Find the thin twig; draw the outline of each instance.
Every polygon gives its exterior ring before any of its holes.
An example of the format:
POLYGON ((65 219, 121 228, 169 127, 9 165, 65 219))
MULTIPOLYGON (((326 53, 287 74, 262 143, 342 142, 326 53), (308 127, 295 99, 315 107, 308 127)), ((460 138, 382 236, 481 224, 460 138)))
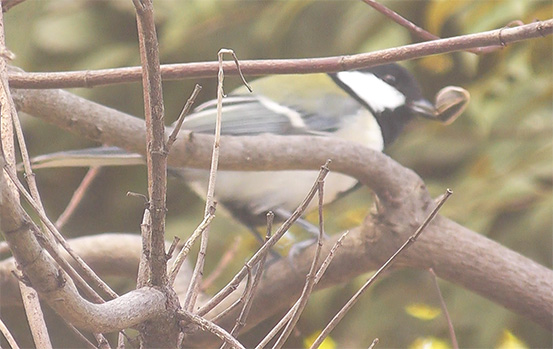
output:
POLYGON ((201 290, 204 291, 209 288, 222 273, 226 268, 233 260, 237 253, 239 248, 242 241, 242 236, 236 236, 233 241, 229 248, 226 249, 223 255, 220 259, 218 263, 210 274, 203 281, 201 286, 201 290))
MULTIPOLYGON (((421 28, 389 8, 382 4, 381 4, 374 0, 361 0, 393 21, 409 30, 413 34, 425 40, 438 40, 442 38, 433 34, 421 28)), ((502 45, 492 45, 494 46, 483 47, 472 49, 466 50, 472 53, 479 54, 488 53, 502 48, 502 45)))
POLYGON ((93 344, 90 340, 83 335, 79 329, 78 329, 73 325, 69 323, 65 322, 65 324, 73 333, 78 339, 82 341, 87 348, 94 349, 98 349, 97 345, 93 344))
POLYGON ((2 0, 1 3, 3 12, 6 12, 13 7, 25 1, 26 0, 2 0))
POLYGON ((151 216, 149 208, 145 208, 140 227, 142 247, 141 251, 138 269, 136 287, 141 288, 146 286, 150 277, 150 269, 148 264, 148 260, 150 253, 150 244, 151 240, 150 236, 151 232, 151 216))
POLYGON ((4 46, 0 47, 0 58, 10 61, 13 61, 15 58, 16 60, 16 55, 11 51, 4 46))
POLYGON ((111 349, 111 347, 109 344, 109 343, 105 337, 101 334, 94 334, 94 336, 97 342, 98 343, 96 347, 100 349, 111 349))
MULTIPOLYGON (((17 178, 15 171, 15 153, 14 130, 21 154, 27 161, 27 166, 29 160, 26 145, 23 137, 23 133, 18 115, 11 93, 9 86, 7 72, 8 71, 6 59, 2 58, 0 61, 0 107, 1 117, 0 126, 1 140, 0 145, 2 162, 5 161, 4 172, 13 177, 17 178)), ((20 289, 28 324, 36 347, 52 348, 51 342, 37 291, 25 283, 19 282, 18 284, 20 289)), ((9 52, 6 47, 3 12, 0 12, 0 47, 3 55, 9 52)), ((40 198, 34 177, 29 179, 29 187, 35 198, 40 202, 40 198)), ((13 185, 6 183, 8 185, 0 190, 7 190, 14 193, 14 197, 19 202, 19 196, 13 185)), ((43 213, 44 212, 42 204, 39 205, 43 213)), ((0 176, 5 177, 1 173, 0 176)), ((6 203, 2 202, 2 206, 6 203)))
POLYGON ((21 296, 23 303, 27 320, 35 346, 45 348, 52 348, 52 346, 48 332, 48 329, 44 320, 44 316, 40 302, 40 298, 36 290, 20 280, 18 284, 19 285, 21 296))
POLYGON ((453 324, 450 316, 438 282, 437 276, 432 268, 428 268, 430 273, 439 298, 441 307, 447 322, 448 326, 449 333, 452 344, 452 349, 459 349, 458 343, 455 332, 453 324))
MULTIPOLYGON (((97 303, 103 303, 104 299, 99 296, 65 259, 60 255, 56 245, 52 244, 50 240, 42 236, 42 245, 54 259, 71 277, 74 282, 90 297, 97 303)), ((92 280, 96 281, 96 285, 100 286, 102 289, 106 289, 110 292, 106 292, 115 299, 118 295, 110 289, 88 266, 68 245, 64 239, 62 243, 70 255, 76 256, 77 263, 92 280)), ((4 171, 19 190, 35 210, 38 208, 37 205, 31 197, 25 190, 19 181, 4 167, 4 171)), ((36 211, 42 220, 45 229, 49 229, 54 236, 61 235, 45 215, 44 212, 36 211)), ((44 339, 40 339, 41 343, 40 347, 49 347, 46 341, 50 342, 48 338, 44 339)), ((38 232, 43 232, 32 222, 29 223, 34 226, 34 230, 38 232)), ((40 309, 38 306, 34 306, 33 310, 40 309)), ((125 335, 124 330, 119 333, 125 335)), ((28 314, 30 318, 32 314, 28 314)), ((102 336, 100 333, 96 335, 102 336)), ((34 297, 38 300, 37 296, 34 297)))
MULTIPOLYGON (((260 349, 265 348, 268 344, 273 338, 288 322, 292 316, 295 311, 295 308, 299 306, 299 298, 292 308, 281 319, 262 340, 256 347, 256 349, 260 349)), ((342 245, 344 239, 349 233, 349 231, 345 231, 335 243, 331 249, 327 256, 319 268, 315 277, 315 286, 319 282, 322 277, 336 254, 336 252, 342 245)))
MULTIPOLYGON (((246 284, 242 293, 238 299, 230 306, 213 318, 213 322, 217 322, 221 318, 242 304, 245 304, 245 300, 250 293, 253 287, 253 277, 252 268, 247 264, 245 264, 246 268, 246 284)), ((240 313, 235 324, 233 330, 238 327, 238 322, 240 317, 240 313)), ((221 349, 225 349, 225 343, 222 343, 221 349)), ((231 332, 231 335, 236 338, 237 336, 231 332)), ((243 310, 243 306, 241 312, 241 314, 243 310)))
MULTIPOLYGON (((318 181, 325 178, 328 173, 328 165, 331 160, 327 160, 326 164, 320 168, 319 174, 314 184, 304 199, 288 219, 280 226, 272 237, 264 244, 257 251, 250 259, 247 263, 252 266, 258 263, 263 257, 278 241, 288 230, 297 219, 302 216, 316 193, 318 192, 318 181)), ((198 315, 203 316, 212 309, 234 291, 242 279, 244 278, 247 273, 246 267, 243 267, 228 284, 199 309, 198 315)))
POLYGON ((312 292, 315 282, 316 269, 319 262, 321 252, 323 243, 324 227, 323 211, 324 197, 324 178, 318 182, 318 196, 319 200, 318 204, 319 226, 319 235, 317 239, 317 244, 310 269, 306 276, 306 281, 304 287, 295 307, 294 308, 292 315, 286 326, 274 345, 274 348, 281 349, 289 337, 305 307, 312 292))
POLYGON ((180 239, 178 236, 174 236, 173 240, 167 252, 167 258, 170 259, 171 259, 175 249, 180 241, 180 239))
POLYGON ((125 347, 125 336, 121 333, 119 333, 118 338, 117 347, 115 348, 120 349, 124 349, 125 347))
POLYGON ((90 187, 95 178, 97 177, 101 170, 101 167, 93 167, 90 168, 73 194, 69 202, 64 211, 60 215, 54 224, 58 230, 62 229, 73 214, 79 205, 82 201, 87 191, 90 187))
POLYGON ((209 331, 234 348, 245 348, 238 340, 233 337, 225 330, 214 323, 199 316, 183 310, 179 310, 177 314, 182 319, 183 323, 182 325, 185 326, 192 323, 197 325, 204 330, 209 331))
MULTIPOLYGON (((241 60, 241 70, 248 75, 287 74, 302 74, 328 72, 367 68, 372 66, 405 60, 410 60, 427 56, 468 50, 480 47, 493 46, 512 43, 518 41, 547 36, 553 34, 553 19, 548 19, 513 28, 506 28, 413 44, 366 53, 319 58, 264 60, 241 60)), ((141 67, 127 67, 97 70, 40 73, 8 72, 10 87, 15 88, 24 88, 41 89, 87 87, 134 82, 141 81, 141 67)), ((213 77, 217 75, 218 67, 217 62, 197 62, 181 64, 168 64, 161 67, 162 77, 166 80, 177 80, 213 77)), ((227 75, 238 75, 238 71, 233 64, 227 63, 224 67, 227 75)))
POLYGON ((9 330, 0 317, 0 331, 12 349, 18 349, 20 348, 15 340, 15 339, 11 334, 9 330))
POLYGON ((203 232, 209 225, 215 216, 214 215, 214 208, 213 211, 206 216, 205 217, 185 243, 177 256, 174 261, 169 273, 169 285, 173 285, 179 270, 184 262, 191 248, 197 239, 197 238, 201 236, 203 232))
POLYGON ((430 213, 414 234, 409 237, 405 242, 372 276, 350 299, 327 325, 319 335, 310 348, 313 349, 319 347, 322 342, 330 333, 353 306, 364 292, 376 279, 384 271, 389 267, 394 260, 416 240, 436 215, 443 205, 452 194, 451 190, 447 189, 441 200, 430 213))
MULTIPOLYGON (((40 208, 38 204, 25 189, 18 179, 5 168, 3 172, 7 173, 12 183, 14 183, 20 192, 35 211, 46 228, 75 260, 87 278, 101 289, 112 298, 117 298, 118 296, 105 282, 98 277, 95 273, 70 246, 53 224, 40 208)), ((105 302, 82 278, 60 254, 56 244, 51 242, 50 239, 43 236, 43 245, 52 256, 71 276, 78 285, 87 291, 88 295, 94 298, 96 302, 105 302)))
MULTIPOLYGON (((224 95, 223 86, 224 77, 223 62, 224 54, 231 54, 235 61, 238 70, 240 71, 239 62, 234 52, 229 49, 220 49, 218 53, 218 60, 219 66, 217 92, 217 111, 214 138, 209 176, 208 186, 206 195, 205 216, 209 215, 213 207, 215 207, 215 201, 214 197, 219 158, 221 129, 222 125, 222 100, 224 95)), ((183 307, 185 310, 192 311, 200 288, 209 237, 209 226, 202 232, 198 256, 188 290, 186 294, 183 307)), ((245 84, 249 88, 247 84, 244 79, 245 84)))
POLYGON ((166 151, 169 152, 171 147, 176 140, 183 123, 186 115, 188 115, 198 95, 202 88, 200 84, 196 84, 193 91, 191 95, 184 106, 179 116, 172 132, 167 141, 166 146, 166 151))
MULTIPOLYGON (((318 185, 314 184, 302 202, 290 217, 282 224, 274 235, 264 244, 257 251, 246 264, 253 265, 257 264, 263 257, 288 230, 291 226, 305 211, 318 190, 318 185)), ((238 285, 245 276, 247 271, 245 265, 225 287, 221 290, 213 297, 199 310, 198 314, 203 315, 210 311, 236 289, 238 285)), ((322 166, 317 180, 321 178, 325 178, 327 174, 327 166, 322 166)))
MULTIPOLYGON (((246 321, 252 306, 255 293, 260 282, 263 274, 268 253, 268 250, 258 264, 252 286, 246 294, 245 294, 243 307, 236 321, 235 325, 231 331, 231 335, 235 338, 237 338, 241 329, 246 325, 246 321)), ((265 243, 269 240, 272 234, 272 227, 274 218, 274 214, 271 210, 267 214, 267 227, 266 232, 265 243)), ((221 349, 223 349, 226 347, 224 343, 221 349)))
POLYGON ((377 344, 379 343, 379 339, 377 338, 375 338, 372 342, 370 346, 369 345, 368 349, 374 349, 377 344))

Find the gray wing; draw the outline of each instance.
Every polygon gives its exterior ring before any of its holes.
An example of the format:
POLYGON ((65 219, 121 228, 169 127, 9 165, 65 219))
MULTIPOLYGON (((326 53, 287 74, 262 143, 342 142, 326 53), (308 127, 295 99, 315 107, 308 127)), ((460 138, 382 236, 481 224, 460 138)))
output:
MULTIPOLYGON (((339 121, 336 117, 309 114, 297 107, 278 104, 269 99, 259 96, 234 95, 226 97, 223 101, 221 135, 253 135, 267 133, 282 135, 297 134, 322 135, 336 128, 339 121)), ((192 115, 186 118, 183 124, 183 128, 194 132, 205 133, 214 133, 216 116, 216 101, 209 101, 199 106, 192 115)))

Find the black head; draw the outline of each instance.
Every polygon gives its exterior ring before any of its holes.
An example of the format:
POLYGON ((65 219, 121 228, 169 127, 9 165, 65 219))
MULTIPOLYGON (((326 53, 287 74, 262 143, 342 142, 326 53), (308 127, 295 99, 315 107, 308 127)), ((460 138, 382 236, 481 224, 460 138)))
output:
POLYGON ((389 144, 395 140, 406 124, 416 116, 435 117, 435 108, 430 102, 423 98, 420 86, 413 76, 404 68, 396 64, 387 64, 361 70, 353 71, 339 72, 331 75, 334 81, 360 103, 370 110, 379 123, 385 144, 389 144))

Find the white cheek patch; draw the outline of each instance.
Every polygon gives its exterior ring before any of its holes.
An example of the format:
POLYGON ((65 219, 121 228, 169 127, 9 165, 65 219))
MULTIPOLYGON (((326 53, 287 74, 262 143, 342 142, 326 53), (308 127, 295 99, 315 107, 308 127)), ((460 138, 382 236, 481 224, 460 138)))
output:
POLYGON ((376 112, 382 112, 386 109, 393 110, 404 104, 406 100, 404 95, 395 88, 377 77, 373 74, 356 71, 347 71, 337 73, 337 77, 346 85, 361 99, 366 103, 376 112))

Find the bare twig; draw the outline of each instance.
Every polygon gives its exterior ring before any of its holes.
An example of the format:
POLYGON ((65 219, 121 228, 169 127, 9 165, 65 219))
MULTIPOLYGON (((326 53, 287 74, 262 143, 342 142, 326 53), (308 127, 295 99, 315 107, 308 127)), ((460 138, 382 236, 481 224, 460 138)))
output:
POLYGON ((0 58, 10 61, 14 60, 16 57, 16 55, 11 51, 4 46, 2 47, 0 47, 0 58))
POLYGON ((150 269, 148 264, 148 260, 150 253, 150 244, 151 240, 150 236, 151 232, 151 216, 149 208, 145 208, 140 227, 142 246, 140 255, 140 259, 138 269, 136 287, 139 288, 146 286, 148 282, 150 275, 150 269))
POLYGON ((198 95, 202 88, 200 85, 196 84, 194 89, 191 95, 184 106, 175 124, 173 131, 169 137, 166 144, 166 151, 169 152, 171 147, 176 140, 179 132, 181 128, 185 117, 190 111, 198 95))
POLYGON ((142 68, 142 77, 145 118, 147 130, 146 136, 147 152, 146 157, 148 176, 148 194, 150 203, 149 208, 151 216, 150 253, 148 261, 150 269, 149 282, 152 286, 165 286, 167 282, 167 264, 164 235, 165 231, 166 203, 167 177, 167 153, 165 147, 165 134, 164 111, 158 43, 154 20, 153 5, 151 0, 136 0, 132 2, 136 8, 140 55, 142 68))
MULTIPOLYGON (((22 134, 22 130, 8 84, 7 67, 6 60, 2 58, 0 61, 0 122, 0 156, 5 173, 16 178, 15 167, 16 169, 15 152, 14 131, 20 146, 20 151, 26 155, 26 146, 22 134)), ((27 321, 36 347, 52 348, 52 347, 37 291, 23 282, 19 282, 19 287, 21 294, 27 317, 27 321)), ((4 51, 10 52, 5 47, 5 38, 3 13, 0 11, 0 47, 4 51)), ((10 192, 17 201, 19 201, 19 195, 13 184, 2 180, 7 185, 0 190, 5 190, 10 192)), ((30 178, 29 186, 39 200, 35 182, 30 178)), ((0 200, 0 206, 7 204, 0 200)), ((0 173, 2 179, 5 175, 0 173)))
MULTIPOLYGON (((240 331, 245 325, 245 324, 253 303, 253 296, 254 296, 264 271, 268 250, 258 264, 254 279, 251 288, 246 287, 247 292, 245 294, 243 300, 243 307, 236 321, 235 325, 231 331, 231 335, 235 338, 237 338, 240 331)), ((267 228, 266 232, 265 243, 269 240, 272 234, 272 227, 274 218, 274 214, 271 210, 267 214, 267 228)), ((220 348, 223 349, 226 347, 225 344, 220 348)))
POLYGON ((375 338, 372 342, 370 346, 369 345, 368 349, 372 349, 376 347, 375 346, 379 343, 379 339, 377 338, 375 338))
POLYGON ((118 336, 117 349, 124 349, 125 347, 125 337, 120 333, 118 336))
MULTIPOLYGON (((328 167, 329 159, 326 164, 322 166, 316 181, 304 199, 288 219, 280 226, 272 237, 263 245, 259 249, 250 259, 247 263, 252 266, 258 263, 265 255, 288 230, 291 226, 305 211, 318 190, 318 181, 326 178, 328 171, 328 167)), ((198 315, 202 316, 211 310, 231 293, 235 290, 238 285, 247 273, 247 268, 243 267, 225 287, 221 290, 204 305, 198 310, 198 315)))
POLYGON ((192 323, 197 325, 204 330, 211 332, 233 348, 244 348, 244 346, 240 343, 225 330, 214 323, 199 316, 183 310, 179 310, 177 314, 182 320, 183 324, 181 325, 185 326, 192 323))
POLYGON ((236 236, 233 241, 229 248, 226 249, 223 255, 220 259, 218 263, 215 267, 210 273, 203 281, 201 286, 201 290, 204 291, 210 287, 211 287, 214 282, 222 273, 225 269, 232 261, 236 255, 242 241, 242 236, 236 236))
POLYGON ((180 241, 180 239, 178 236, 174 236, 173 240, 167 252, 167 258, 170 259, 171 259, 175 249, 180 241))
POLYGON ((169 284, 172 285, 175 280, 179 270, 184 262, 191 248, 197 239, 209 225, 215 216, 214 215, 214 210, 211 211, 203 220, 198 226, 182 247, 174 261, 169 273, 169 284))
POLYGON ((373 275, 350 299, 344 306, 327 325, 311 346, 311 349, 317 348, 330 333, 357 301, 365 290, 372 284, 381 273, 387 269, 394 260, 416 240, 436 215, 440 209, 453 192, 449 189, 447 189, 444 195, 414 234, 410 236, 407 240, 373 275))
MULTIPOLYGON (((281 319, 271 330, 256 347, 256 349, 260 349, 265 348, 275 335, 287 324, 299 305, 300 299, 298 299, 291 309, 281 319)), ((319 268, 315 277, 315 284, 318 284, 336 254, 336 252, 342 245, 344 239, 349 233, 349 231, 345 231, 335 243, 331 249, 327 256, 319 268)))
POLYGON ((13 7, 25 1, 26 0, 3 0, 1 1, 2 5, 2 11, 5 12, 6 12, 13 7))
POLYGON ((83 335, 81 331, 71 324, 66 322, 67 327, 68 327, 79 340, 84 343, 85 346, 90 349, 96 349, 99 347, 98 346, 94 344, 87 338, 83 335))
POLYGON ((9 330, 0 317, 0 331, 12 349, 18 349, 20 348, 15 340, 15 339, 11 334, 9 330))
MULTIPOLYGON (((214 196, 219 158, 222 115, 222 100, 224 95, 223 86, 224 75, 223 64, 223 58, 224 54, 231 54, 240 72, 239 62, 233 50, 227 49, 221 49, 218 53, 218 60, 219 66, 217 92, 217 110, 214 141, 213 144, 211 162, 206 199, 205 211, 204 216, 208 216, 215 205, 215 201, 214 196)), ((186 295, 183 307, 185 310, 192 311, 200 288, 208 242, 209 232, 209 225, 202 233, 200 244, 200 249, 188 291, 186 295)), ((250 89, 245 80, 243 80, 247 87, 250 89)))
POLYGON ((58 218, 54 224, 58 230, 61 230, 75 211, 78 206, 82 201, 87 191, 94 180, 97 177, 101 170, 101 167, 91 167, 88 171, 75 191, 73 195, 65 209, 62 213, 58 218))
POLYGON ((319 234, 317 239, 317 243, 310 269, 306 276, 306 281, 302 292, 297 302, 297 306, 293 306, 293 312, 290 319, 274 346, 276 348, 282 348, 295 326, 307 303, 315 284, 315 279, 316 269, 318 265, 323 243, 324 227, 323 213, 324 193, 324 179, 318 180, 318 196, 319 200, 318 204, 319 226, 319 234))
MULTIPOLYGON (((374 0, 361 0, 393 21, 406 28, 412 33, 417 36, 425 40, 438 40, 442 38, 433 34, 421 28, 384 5, 379 3, 374 0)), ((466 50, 472 53, 479 54, 488 53, 494 51, 503 47, 502 45, 493 45, 486 47, 482 47, 466 50)))
POLYGON ((94 336, 97 342, 98 343, 96 347, 100 349, 111 349, 111 347, 109 344, 109 343, 105 337, 101 334, 94 334, 94 336))
POLYGON ((52 347, 45 321, 44 321, 42 308, 40 302, 40 298, 37 291, 23 282, 19 281, 21 296, 25 310, 25 313, 29 327, 30 328, 34 343, 37 347, 52 348, 52 347))
POLYGON ((430 268, 429 271, 431 275, 435 288, 436 288, 441 307, 447 322, 448 326, 449 333, 452 344, 452 349, 457 349, 459 348, 457 339, 455 333, 454 327, 450 316, 444 299, 440 288, 438 282, 437 276, 432 268, 430 268))
MULTIPOLYGON (((327 72, 366 68, 376 65, 419 58, 426 56, 467 50, 482 47, 508 44, 518 41, 547 36, 553 34, 553 18, 512 28, 506 28, 419 43, 354 55, 347 55, 319 58, 267 60, 246 60, 240 62, 243 73, 247 75, 290 74, 301 74, 327 72)), ((116 84, 141 81, 141 67, 128 67, 98 70, 50 73, 38 73, 12 72, 8 74, 11 88, 59 88, 90 87, 102 85, 116 84)), ((213 77, 217 75, 218 67, 217 62, 198 62, 194 63, 162 65, 161 69, 162 77, 167 80, 177 80, 197 78, 213 77)), ((225 74, 230 75, 238 75, 238 70, 232 63, 224 64, 225 74)))

